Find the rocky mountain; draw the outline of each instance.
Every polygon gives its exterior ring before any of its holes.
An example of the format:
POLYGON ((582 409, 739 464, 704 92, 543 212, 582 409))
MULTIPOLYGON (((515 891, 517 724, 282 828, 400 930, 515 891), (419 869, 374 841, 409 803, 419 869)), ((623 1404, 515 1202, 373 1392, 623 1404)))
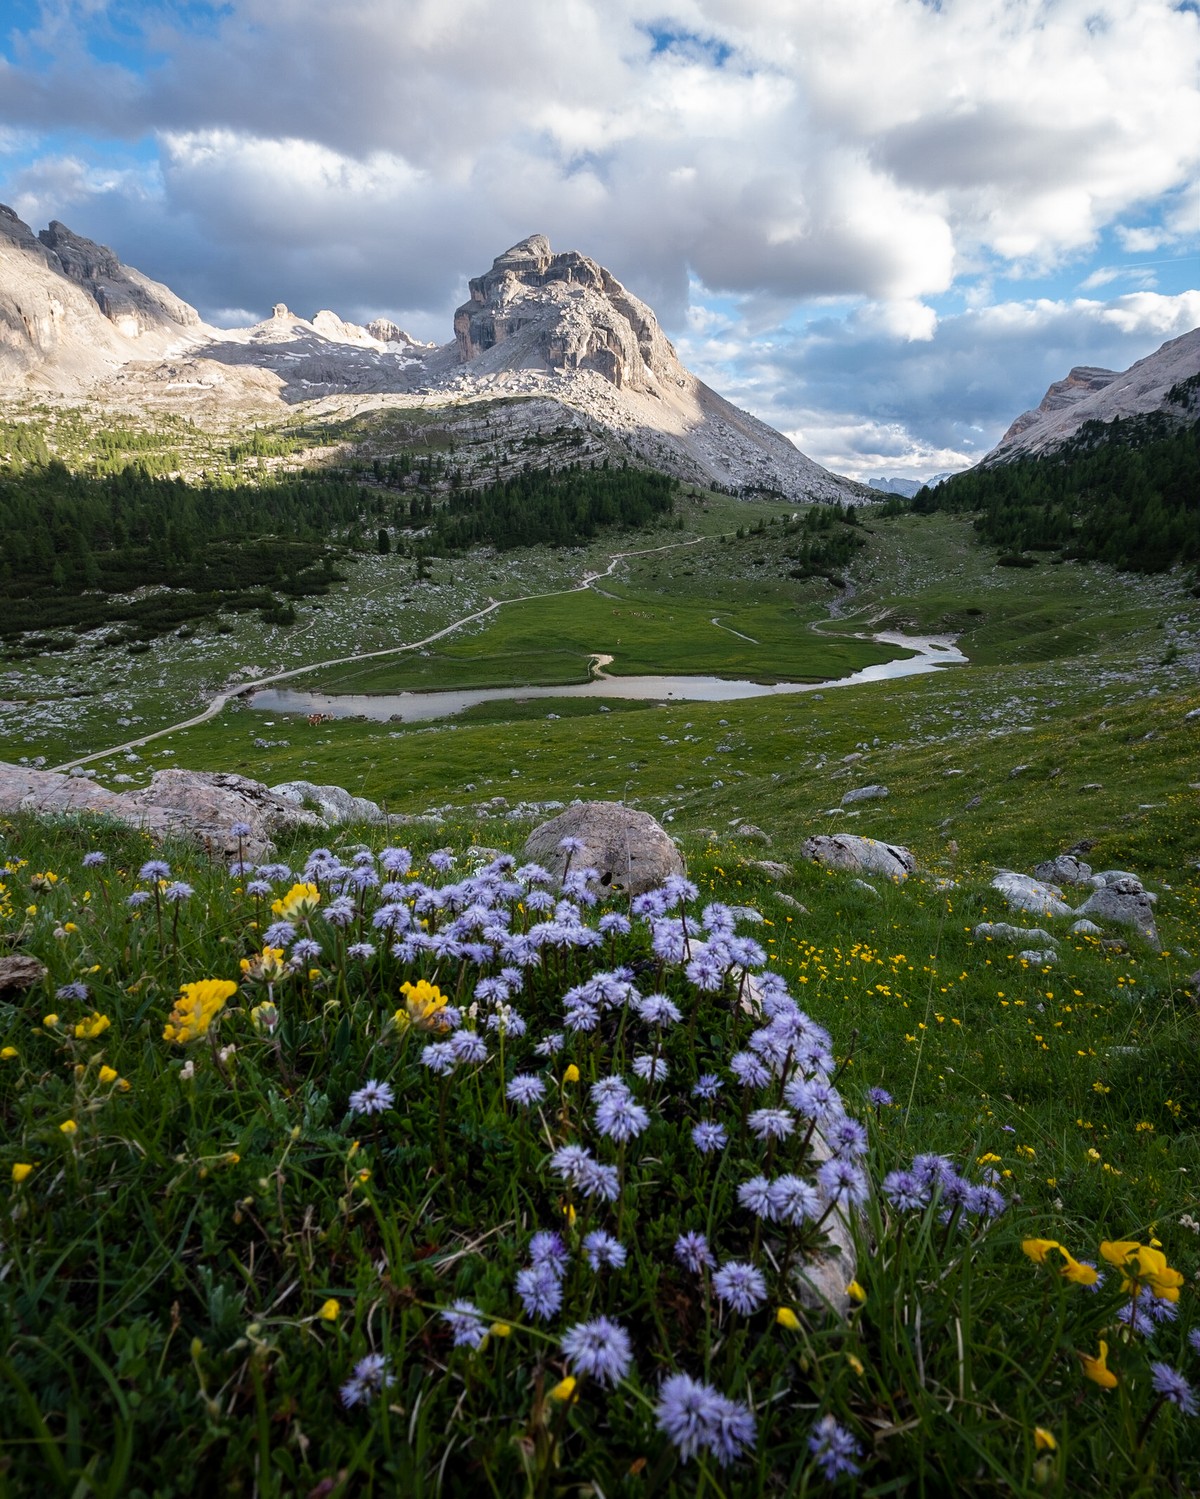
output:
POLYGON ((1169 395, 1180 383, 1200 373, 1200 327, 1166 343, 1122 373, 1094 367, 1075 367, 1065 378, 1051 385, 1039 406, 1017 417, 996 447, 981 462, 986 464, 1052 451, 1073 436, 1085 423, 1161 412, 1181 417, 1187 408, 1169 395))
POLYGON ((198 313, 164 286, 123 265, 110 249, 76 235, 56 220, 37 236, 11 209, 0 204, 0 385, 19 385, 52 391, 77 392, 135 359, 159 357, 198 338, 203 330, 198 313))
POLYGON ((454 315, 453 340, 442 346, 422 344, 385 318, 360 327, 325 309, 306 320, 278 303, 271 317, 250 328, 223 330, 205 326, 194 309, 102 247, 55 223, 37 236, 8 208, 0 207, 0 387, 78 395, 126 408, 164 407, 202 420, 225 420, 238 411, 259 416, 303 403, 320 403, 318 413, 334 417, 383 407, 441 412, 450 433, 483 422, 483 405, 505 397, 504 426, 516 443, 567 426, 579 430, 590 451, 634 457, 693 481, 802 499, 867 501, 872 491, 820 468, 777 431, 726 401, 683 367, 652 311, 597 262, 575 251, 555 253, 545 235, 533 235, 499 256, 488 271, 470 281, 470 299, 454 315))

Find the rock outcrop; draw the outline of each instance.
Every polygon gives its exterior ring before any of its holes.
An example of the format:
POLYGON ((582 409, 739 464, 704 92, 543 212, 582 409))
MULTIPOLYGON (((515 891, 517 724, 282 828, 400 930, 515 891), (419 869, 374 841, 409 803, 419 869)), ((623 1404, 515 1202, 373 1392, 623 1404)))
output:
POLYGON ((805 840, 802 846, 802 856, 828 868, 854 873, 875 873, 897 881, 904 881, 916 869, 916 859, 910 850, 866 837, 850 835, 816 835, 805 840))
POLYGON ((570 870, 596 869, 601 886, 636 895, 659 886, 669 875, 683 875, 684 863, 677 847, 659 823, 647 813, 614 803, 586 802, 571 805, 558 816, 534 829, 524 845, 524 859, 540 864, 560 882, 570 870), (562 848, 562 839, 574 840, 568 848, 562 848))

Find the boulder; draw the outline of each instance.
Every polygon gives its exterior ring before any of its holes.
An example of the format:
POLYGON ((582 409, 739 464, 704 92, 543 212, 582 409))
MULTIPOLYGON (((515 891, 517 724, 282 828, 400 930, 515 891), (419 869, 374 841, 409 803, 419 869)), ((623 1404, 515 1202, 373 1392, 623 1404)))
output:
POLYGON ((867 837, 852 835, 815 835, 805 840, 801 849, 802 856, 825 867, 858 874, 875 873, 897 881, 905 880, 916 868, 916 857, 905 848, 884 843, 867 837))
POLYGON ((1041 928, 1023 928, 1001 922, 983 922, 975 927, 972 935, 977 940, 997 940, 1009 943, 1025 942, 1030 943, 1038 942, 1048 945, 1056 945, 1057 939, 1041 928))
POLYGON ((885 786, 878 784, 872 784, 867 786, 847 791, 841 799, 843 806, 858 802, 886 798, 890 795, 889 789, 885 786))
POLYGON ((1129 890, 1110 885, 1095 890, 1078 910, 1079 916, 1132 927, 1148 942, 1158 947, 1159 941, 1154 915, 1152 897, 1142 889, 1129 890))
POLYGON ((327 824, 354 823, 381 823, 386 819, 382 810, 374 801, 353 794, 336 785, 318 785, 307 781, 299 780, 281 783, 271 788, 273 793, 296 805, 317 812, 327 824))
POLYGON ((1061 898, 1061 890, 1031 877, 1007 870, 999 870, 991 883, 993 887, 1001 894, 1010 908, 1045 916, 1064 916, 1074 914, 1061 898))
POLYGON ((1069 930, 1069 934, 1073 936, 1088 936, 1097 937, 1102 935, 1102 929, 1094 922, 1085 917, 1073 923, 1069 930))
POLYGON ((46 977, 48 972, 46 966, 34 957, 21 954, 15 954, 0 958, 0 993, 8 991, 23 991, 32 988, 46 977))
POLYGON ((561 880, 569 867, 576 869, 594 868, 599 871, 601 884, 635 896, 658 886, 670 875, 684 875, 685 865, 676 845, 658 822, 647 813, 615 803, 581 802, 568 807, 563 813, 532 830, 524 846, 523 859, 540 864, 561 880), (583 848, 569 855, 560 845, 562 838, 578 839, 583 848))
POLYGON ((1044 883, 1063 885, 1088 885, 1092 877, 1091 867, 1071 854, 1061 854, 1052 860, 1046 861, 1035 866, 1033 873, 1036 878, 1044 883))
POLYGON ((1050 947, 1045 949, 1026 949, 1019 952, 1017 957, 1033 966, 1040 967, 1053 966, 1057 961, 1057 953, 1050 947))

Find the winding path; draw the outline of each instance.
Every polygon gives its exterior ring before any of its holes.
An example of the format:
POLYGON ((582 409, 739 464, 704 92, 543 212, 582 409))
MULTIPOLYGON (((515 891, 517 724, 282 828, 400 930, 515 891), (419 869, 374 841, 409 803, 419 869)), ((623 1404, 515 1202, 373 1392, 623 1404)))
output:
POLYGON ((609 577, 622 560, 691 546, 714 538, 699 536, 686 541, 612 554, 607 568, 601 572, 585 573, 581 582, 573 587, 491 601, 483 608, 463 616, 442 628, 418 640, 401 645, 312 663, 223 688, 201 713, 158 730, 53 767, 56 771, 65 772, 101 759, 142 747, 155 740, 201 724, 217 716, 232 699, 274 684, 326 668, 392 656, 419 649, 489 615, 507 604, 549 599, 587 590, 599 579, 609 577))

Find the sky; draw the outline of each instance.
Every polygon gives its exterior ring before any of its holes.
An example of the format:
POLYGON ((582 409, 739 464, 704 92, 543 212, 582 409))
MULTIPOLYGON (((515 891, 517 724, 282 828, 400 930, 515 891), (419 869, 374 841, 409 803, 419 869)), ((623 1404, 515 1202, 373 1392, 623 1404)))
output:
POLYGON ((820 463, 849 476, 923 478, 972 464, 1074 364, 1122 369, 1200 323, 1200 5, 1197 0, 243 0, 154 4, 108 0, 5 0, 0 9, 0 198, 36 230, 55 217, 170 287, 218 326, 254 323, 281 300, 306 317, 327 306, 352 322, 386 315, 423 340, 449 341, 453 310, 496 255, 533 232, 594 257, 653 308, 686 365, 724 395, 777 427, 820 463))

